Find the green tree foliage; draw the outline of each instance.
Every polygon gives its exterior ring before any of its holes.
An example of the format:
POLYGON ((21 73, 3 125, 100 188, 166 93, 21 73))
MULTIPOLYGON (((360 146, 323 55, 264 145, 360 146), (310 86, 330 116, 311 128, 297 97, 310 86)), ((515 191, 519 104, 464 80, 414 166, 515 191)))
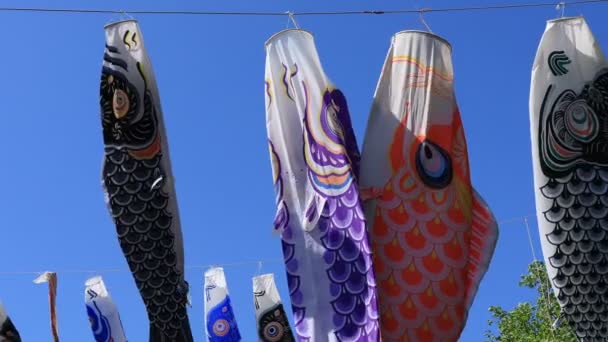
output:
POLYGON ((557 329, 553 329, 552 325, 560 313, 559 305, 550 285, 545 266, 541 261, 535 261, 529 265, 527 274, 523 275, 520 281, 519 286, 537 290, 537 298, 535 303, 524 302, 519 304, 512 310, 508 311, 498 306, 488 308, 492 315, 492 319, 488 321, 490 328, 485 334, 487 342, 579 342, 566 322, 563 318, 557 329))

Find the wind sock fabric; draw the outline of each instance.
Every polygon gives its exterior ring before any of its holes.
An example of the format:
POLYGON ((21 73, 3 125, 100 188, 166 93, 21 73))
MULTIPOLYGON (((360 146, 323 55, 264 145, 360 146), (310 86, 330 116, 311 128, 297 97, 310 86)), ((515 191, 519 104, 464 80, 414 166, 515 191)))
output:
POLYGON ((58 325, 57 321, 56 308, 57 284, 57 277, 55 272, 45 272, 34 280, 34 283, 37 284, 48 283, 49 302, 50 320, 51 330, 54 342, 59 342, 58 325))
POLYGON ((466 141, 454 92, 451 46, 447 41, 430 33, 414 31, 405 31, 394 34, 375 93, 364 141, 361 164, 361 185, 374 255, 374 268, 378 284, 381 332, 383 341, 457 341, 467 320, 467 314, 493 254, 498 234, 496 221, 487 205, 471 184, 466 141))
POLYGON ((128 342, 126 338, 118 310, 109 293, 101 276, 97 276, 88 279, 85 283, 85 304, 87 313, 91 326, 94 337, 96 342, 128 342))
POLYGON ((359 154, 344 94, 328 79, 321 65, 313 37, 310 33, 302 30, 285 30, 274 35, 266 43, 265 96, 267 130, 277 208, 274 224, 274 232, 281 235, 282 245, 294 320, 295 335, 298 341, 378 341, 378 316, 376 298, 376 284, 371 262, 371 252, 365 225, 365 219, 358 191, 359 154))
POLYGON ((158 91, 151 63, 147 54, 141 30, 136 20, 115 22, 105 27, 105 42, 100 87, 101 124, 103 129, 104 155, 102 170, 102 182, 107 204, 116 229, 119 242, 146 308, 150 324, 149 342, 191 342, 192 336, 187 311, 188 286, 184 274, 184 254, 181 228, 168 145, 158 91))
POLYGON ((295 342, 293 334, 277 288, 275 282, 273 274, 266 274, 253 277, 253 292, 258 338, 258 342, 295 342))
POLYGON ((8 315, 1 301, 0 303, 0 342, 21 342, 20 334, 8 315))
POLYGON ((530 121, 537 216, 542 249, 547 270, 555 294, 561 307, 561 318, 569 323, 581 341, 606 341, 608 337, 608 129, 608 66, 600 46, 583 17, 570 17, 548 21, 536 54, 532 72, 530 100, 530 121))
POLYGON ((219 267, 214 267, 205 272, 204 279, 204 284, 205 300, 204 304, 206 323, 206 332, 209 342, 236 342, 241 341, 241 337, 229 295, 227 284, 223 268, 219 267))

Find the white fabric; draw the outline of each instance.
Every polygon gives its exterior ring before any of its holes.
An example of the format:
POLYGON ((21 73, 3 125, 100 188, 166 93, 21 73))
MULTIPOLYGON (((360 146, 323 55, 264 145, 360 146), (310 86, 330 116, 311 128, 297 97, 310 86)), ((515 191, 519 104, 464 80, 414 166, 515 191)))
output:
POLYGON ((306 110, 306 96, 310 102, 310 107, 316 109, 321 108, 323 90, 334 87, 324 72, 315 46, 313 36, 308 32, 301 30, 286 30, 270 38, 267 45, 266 72, 266 81, 273 83, 267 86, 271 92, 271 97, 266 97, 267 113, 266 117, 267 129, 270 141, 277 142, 275 146, 276 152, 281 158, 286 184, 283 198, 291 209, 292 219, 297 219, 304 230, 309 231, 315 228, 321 213, 315 210, 315 216, 308 221, 305 214, 314 202, 318 208, 322 208, 325 203, 325 198, 317 195, 307 176, 306 170, 307 166, 304 158, 291 158, 287 156, 302 156, 303 135, 289 134, 303 131, 303 115, 306 110), (289 96, 279 96, 271 91, 280 89, 289 92, 289 96), (305 81, 308 88, 308 95, 300 84, 305 81), (277 143, 289 140, 290 143, 277 143))
POLYGON ((96 342, 125 342, 127 341, 118 310, 109 293, 101 276, 97 276, 88 279, 85 283, 85 304, 96 342))
POLYGON ((260 319, 258 318, 269 309, 281 304, 282 302, 275 283, 273 274, 266 274, 258 276, 252 278, 254 298, 254 302, 256 309, 256 319, 260 319))

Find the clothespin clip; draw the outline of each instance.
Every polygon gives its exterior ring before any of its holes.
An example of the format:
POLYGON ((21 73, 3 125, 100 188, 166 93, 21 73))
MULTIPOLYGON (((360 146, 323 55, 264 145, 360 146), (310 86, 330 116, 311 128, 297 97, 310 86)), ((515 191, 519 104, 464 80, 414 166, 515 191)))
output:
POLYGON ((419 17, 421 21, 426 28, 430 33, 433 33, 429 26, 425 20, 423 14, 428 11, 432 9, 428 8, 423 8, 418 11, 419 13, 419 17))
POLYGON ((40 284, 42 283, 49 282, 55 275, 55 273, 53 272, 46 271, 41 274, 35 279, 32 281, 36 284, 40 284))
POLYGON ((123 22, 121 21, 135 20, 128 12, 122 9, 119 9, 121 10, 111 12, 114 14, 112 18, 110 18, 108 22, 107 21, 106 26, 111 24, 114 23, 123 22))
POLYGON ((289 22, 291 21, 296 29, 300 29, 295 19, 295 16, 293 12, 289 11, 288 10, 285 14, 289 15, 288 16, 287 28, 289 26, 289 22))
POLYGON ((121 14, 121 19, 126 20, 134 20, 134 16, 133 18, 128 12, 124 10, 120 10, 121 14))
POLYGON ((556 10, 558 10, 558 12, 561 8, 561 16, 563 19, 565 12, 565 10, 566 2, 562 1, 563 2, 559 2, 556 6, 556 10))

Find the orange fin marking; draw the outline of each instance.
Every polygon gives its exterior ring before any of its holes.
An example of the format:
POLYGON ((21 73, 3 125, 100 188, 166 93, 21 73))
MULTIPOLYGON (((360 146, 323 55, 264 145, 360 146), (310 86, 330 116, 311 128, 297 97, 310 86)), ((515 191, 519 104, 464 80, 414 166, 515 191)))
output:
POLYGON ((469 308, 474 298, 480 283, 488 268, 493 255, 498 237, 498 226, 496 220, 488 206, 480 195, 473 189, 473 204, 472 211, 473 213, 471 233, 469 243, 469 259, 465 268, 467 272, 465 299, 465 308, 469 308))
POLYGON ((161 142, 160 137, 161 136, 157 135, 153 142, 148 147, 141 150, 130 150, 129 153, 130 155, 139 160, 148 159, 150 159, 154 157, 160 152, 161 148, 161 142))

